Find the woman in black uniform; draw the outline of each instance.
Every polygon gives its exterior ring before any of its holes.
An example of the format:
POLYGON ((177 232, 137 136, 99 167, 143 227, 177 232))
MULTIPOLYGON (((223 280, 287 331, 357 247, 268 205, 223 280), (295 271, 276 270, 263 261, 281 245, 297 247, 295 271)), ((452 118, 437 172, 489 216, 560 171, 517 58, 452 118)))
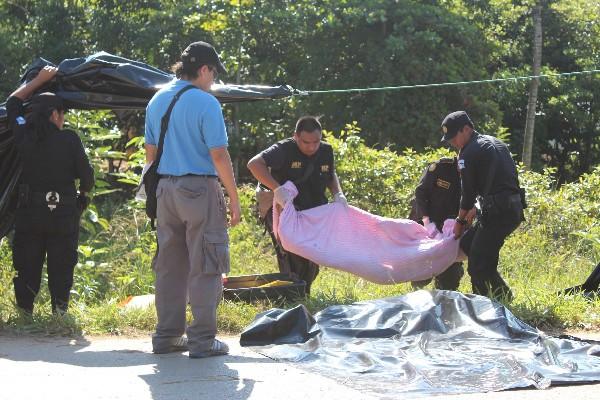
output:
POLYGON ((86 195, 92 188, 94 183, 93 170, 85 153, 81 140, 75 132, 62 129, 64 122, 64 106, 61 98, 53 93, 43 93, 33 96, 30 100, 31 113, 26 115, 24 104, 35 91, 54 78, 58 71, 55 67, 45 66, 34 79, 19 88, 8 97, 6 104, 8 119, 22 165, 22 170, 19 182, 18 200, 13 247, 13 264, 17 273, 13 280, 17 307, 27 313, 32 313, 34 300, 40 288, 42 268, 45 259, 47 264, 49 288, 53 312, 59 313, 67 311, 74 269, 77 262, 77 250, 80 213, 88 203, 86 195), (75 179, 79 179, 79 195, 75 186, 75 179))

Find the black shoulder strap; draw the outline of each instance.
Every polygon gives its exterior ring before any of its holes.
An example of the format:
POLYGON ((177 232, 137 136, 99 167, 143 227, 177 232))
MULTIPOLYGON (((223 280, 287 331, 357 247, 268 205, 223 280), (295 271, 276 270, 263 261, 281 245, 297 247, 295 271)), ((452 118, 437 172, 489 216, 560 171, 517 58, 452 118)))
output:
POLYGON ((176 94, 173 98, 166 112, 161 120, 161 129, 158 146, 157 155, 155 160, 157 168, 159 165, 163 150, 164 140, 168 126, 170 118, 170 116, 175 104, 179 99, 184 92, 191 89, 196 88, 194 85, 187 85, 178 92, 176 94))

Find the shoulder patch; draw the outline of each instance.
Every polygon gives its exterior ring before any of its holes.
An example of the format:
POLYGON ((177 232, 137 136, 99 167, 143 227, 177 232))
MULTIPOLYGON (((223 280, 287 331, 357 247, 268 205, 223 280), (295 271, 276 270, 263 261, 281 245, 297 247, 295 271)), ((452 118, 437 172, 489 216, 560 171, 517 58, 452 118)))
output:
POLYGON ((451 183, 442 179, 438 178, 436 181, 436 185, 441 188, 445 189, 449 189, 451 185, 451 183))
POLYGON ((459 161, 458 159, 458 166, 459 170, 465 169, 465 163, 464 159, 460 159, 459 161))
POLYGON ((20 116, 19 115, 16 119, 17 124, 20 125, 25 125, 26 123, 26 119, 24 117, 20 116))
POLYGON ((436 167, 437 167, 437 163, 433 162, 435 163, 430 164, 429 169, 428 167, 428 171, 432 172, 435 171, 436 167))

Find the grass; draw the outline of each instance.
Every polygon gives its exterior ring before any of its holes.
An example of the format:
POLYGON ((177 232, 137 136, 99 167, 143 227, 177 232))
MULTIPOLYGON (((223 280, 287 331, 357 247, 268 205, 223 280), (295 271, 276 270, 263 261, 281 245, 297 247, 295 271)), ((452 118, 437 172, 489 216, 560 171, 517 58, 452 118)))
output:
MULTIPOLYGON (((523 246, 523 240, 527 233, 518 231, 507 242, 501 254, 501 270, 516 295, 510 308, 519 318, 541 329, 557 330, 566 329, 600 330, 600 300, 590 301, 579 295, 557 295, 558 290, 583 282, 590 269, 590 263, 585 259, 556 250, 556 254, 550 255, 534 246, 523 246)), ((11 301, 6 300, 13 295, 3 286, 0 329, 18 332, 60 335, 98 334, 127 335, 149 334, 153 329, 156 321, 155 309, 125 309, 118 306, 119 297, 110 297, 92 304, 78 300, 72 303, 68 316, 55 316, 51 314, 46 289, 42 290, 33 319, 18 315, 11 301)), ((303 302, 312 313, 334 304, 349 304, 353 302, 405 294, 412 290, 408 283, 387 286, 373 284, 349 274, 323 267, 313 287, 313 296, 303 302)), ((254 318, 257 313, 276 307, 290 307, 296 304, 283 304, 264 301, 252 304, 224 300, 219 307, 218 324, 221 333, 235 334, 241 332, 254 318)), ((274 272, 276 268, 275 256, 269 252, 263 256, 266 245, 261 237, 256 246, 250 246, 246 243, 232 245, 233 275, 274 272), (244 256, 235 258, 240 250, 244 256)), ((470 292, 470 281, 466 277, 462 280, 460 290, 466 293, 470 292)), ((535 243, 532 237, 526 243, 535 243)), ((7 252, 5 243, 1 252, 7 252)), ((2 268, 3 274, 7 274, 7 268, 2 268)))
MULTIPOLYGON (((588 300, 580 295, 559 295, 560 290, 583 282, 600 258, 600 208, 597 200, 600 196, 600 168, 575 183, 556 189, 550 173, 539 174, 521 171, 521 181, 530 194, 526 221, 506 242, 502 250, 499 269, 513 290, 515 298, 509 307, 518 318, 544 330, 600 330, 600 299, 588 300)), ((153 330, 156 320, 154 308, 126 310, 118 305, 126 296, 153 293, 152 257, 155 251, 154 234, 148 228, 146 219, 139 205, 130 202, 114 206, 100 205, 86 214, 85 230, 80 241, 80 261, 76 269, 70 310, 67 316, 53 316, 50 311, 47 281, 43 281, 33 318, 18 315, 13 302, 11 251, 6 238, 0 245, 0 330, 58 335, 102 334, 123 335, 147 335, 153 330), (95 221, 98 209, 107 214, 105 228, 101 229, 95 221)), ((347 193, 351 203, 360 200, 361 207, 378 214, 398 217, 406 215, 407 203, 420 171, 430 159, 438 157, 440 152, 422 155, 411 152, 399 156, 386 149, 383 165, 372 167, 370 162, 354 162, 354 158, 367 157, 378 159, 373 150, 364 150, 359 140, 350 140, 341 144, 332 139, 333 144, 339 147, 343 144, 344 158, 339 167, 339 172, 347 181, 347 193), (388 181, 381 188, 367 190, 369 182, 377 182, 378 171, 386 171, 388 181), (376 191, 386 192, 386 202, 380 202, 376 191), (400 177, 396 171, 405 171, 400 177)), ((277 262, 268 237, 253 215, 252 187, 241 187, 243 222, 230 231, 232 275, 277 272, 277 262)), ((350 274, 323 267, 313 286, 311 297, 303 302, 312 313, 331 305, 402 295, 412 290, 409 283, 385 286, 373 284, 350 274)), ((218 324, 221 333, 237 334, 254 319, 256 314, 274 307, 290 307, 296 305, 265 302, 251 304, 223 301, 219 307, 218 324)), ((467 293, 471 291, 469 279, 466 275, 461 282, 460 291, 467 293)))

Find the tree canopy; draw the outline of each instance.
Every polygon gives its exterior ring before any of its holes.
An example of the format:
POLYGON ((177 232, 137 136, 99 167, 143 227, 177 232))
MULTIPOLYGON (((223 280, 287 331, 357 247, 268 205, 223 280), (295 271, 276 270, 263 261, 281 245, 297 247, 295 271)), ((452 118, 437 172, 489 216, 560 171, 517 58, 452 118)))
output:
MULTIPOLYGON (((5 97, 14 89, 25 66, 38 55, 57 63, 66 58, 80 57, 102 50, 168 70, 189 42, 203 40, 213 43, 222 56, 229 71, 224 82, 238 83, 289 84, 298 89, 317 90, 376 87, 466 81, 531 74, 533 33, 531 9, 541 1, 543 24, 543 72, 567 72, 600 68, 600 0, 231 0, 199 1, 98 0, 84 1, 29 0, 0 2, 0 59, 5 71, 0 82, 0 95, 5 97)), ((367 145, 379 147, 422 149, 439 145, 439 123, 446 113, 459 109, 468 110, 480 131, 508 138, 515 154, 520 154, 527 106, 527 81, 450 86, 361 93, 311 94, 282 101, 226 106, 233 156, 241 163, 275 140, 289 135, 297 117, 304 114, 320 115, 325 127, 336 132, 355 120, 367 145)), ((542 79, 539 91, 533 157, 533 168, 556 167, 560 181, 572 180, 598 164, 600 140, 600 73, 559 79, 542 79)), ((138 118, 137 133, 143 132, 138 118)))

